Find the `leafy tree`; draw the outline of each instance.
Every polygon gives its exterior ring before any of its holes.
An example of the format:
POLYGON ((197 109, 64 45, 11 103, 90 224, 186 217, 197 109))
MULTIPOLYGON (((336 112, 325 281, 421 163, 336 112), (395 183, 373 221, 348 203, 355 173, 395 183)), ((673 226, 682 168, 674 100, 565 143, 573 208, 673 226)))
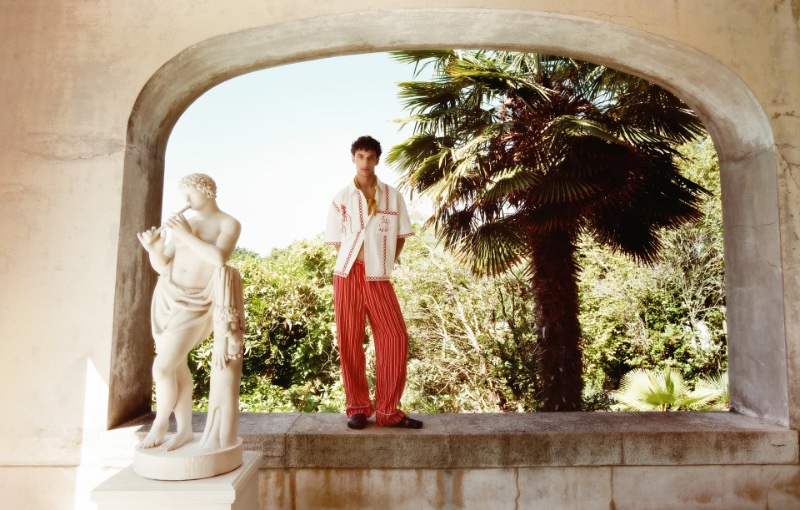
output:
POLYGON ((408 378, 403 400, 404 410, 420 412, 469 412, 532 411, 538 408, 536 380, 533 376, 536 370, 534 325, 530 323, 533 305, 527 283, 516 273, 490 278, 477 278, 436 245, 436 240, 429 231, 408 239, 401 259, 393 275, 394 285, 403 310, 410 338, 408 378))
POLYGON ((634 368, 677 368, 688 383, 694 383, 702 377, 723 372, 727 369, 727 345, 725 327, 725 299, 719 167, 713 143, 707 138, 697 143, 680 146, 682 158, 678 163, 684 175, 708 189, 711 195, 702 204, 703 218, 662 235, 663 247, 658 260, 649 267, 643 268, 585 236, 580 241, 580 262, 583 269, 579 283, 581 302, 580 320, 584 336, 583 355, 585 377, 584 401, 589 409, 607 409, 610 404, 607 393, 618 387, 624 374, 634 368))
MULTIPOLYGON (((238 268, 242 276, 246 317, 245 352, 241 393, 242 409, 252 411, 265 410, 288 411, 339 411, 343 396, 339 375, 338 353, 335 348, 331 277, 334 259, 332 250, 318 240, 298 242, 286 249, 273 251, 267 258, 245 249, 236 249, 230 263, 238 268)), ((208 393, 211 342, 205 342, 190 354, 190 364, 194 372, 196 406, 201 409, 205 406, 208 393)))
POLYGON ((538 359, 543 411, 579 411, 583 386, 578 291, 578 243, 581 233, 590 234, 599 242, 645 263, 654 263, 660 243, 658 235, 662 228, 673 228, 698 218, 701 187, 680 175, 674 145, 692 140, 703 131, 698 118, 678 98, 661 88, 643 80, 597 65, 564 58, 525 53, 447 50, 397 53, 397 59, 420 66, 434 65, 433 80, 399 83, 404 106, 412 115, 404 122, 414 124, 414 135, 391 150, 388 159, 403 171, 402 186, 430 197, 435 211, 429 222, 444 245, 479 274, 500 274, 523 264, 532 285, 538 334, 538 359))

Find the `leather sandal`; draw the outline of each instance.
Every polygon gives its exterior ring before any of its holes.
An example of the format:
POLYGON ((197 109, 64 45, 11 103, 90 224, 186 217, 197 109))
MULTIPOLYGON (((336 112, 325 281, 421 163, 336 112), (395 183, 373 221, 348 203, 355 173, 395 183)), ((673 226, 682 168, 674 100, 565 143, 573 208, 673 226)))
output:
POLYGON ((357 413, 348 420, 347 425, 349 428, 359 430, 364 429, 367 423, 367 416, 361 413, 357 413))
POLYGON ((412 419, 406 415, 399 421, 390 427, 413 429, 419 429, 423 428, 423 422, 419 420, 412 419))

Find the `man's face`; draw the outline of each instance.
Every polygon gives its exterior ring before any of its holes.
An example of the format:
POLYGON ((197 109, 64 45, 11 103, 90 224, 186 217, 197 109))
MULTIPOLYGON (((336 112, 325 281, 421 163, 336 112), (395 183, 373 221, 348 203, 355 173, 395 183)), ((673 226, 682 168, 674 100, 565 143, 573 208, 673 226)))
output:
POLYGON ((352 160, 356 167, 357 174, 362 177, 372 177, 375 173, 375 168, 379 161, 379 159, 375 152, 371 150, 358 149, 352 156, 352 160))

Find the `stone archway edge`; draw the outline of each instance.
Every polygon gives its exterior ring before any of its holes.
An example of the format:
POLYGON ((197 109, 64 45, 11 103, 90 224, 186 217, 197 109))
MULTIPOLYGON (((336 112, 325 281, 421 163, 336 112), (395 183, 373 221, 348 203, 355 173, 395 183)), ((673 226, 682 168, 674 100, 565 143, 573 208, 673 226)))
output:
POLYGON ((714 140, 721 161, 722 173, 731 392, 731 404, 738 412, 789 427, 789 401, 777 189, 777 167, 772 129, 762 107, 744 82, 728 68, 705 53, 669 39, 608 22, 542 12, 466 9, 424 9, 368 12, 328 16, 244 30, 202 41, 184 50, 157 70, 143 89, 130 115, 123 183, 109 402, 109 426, 115 426, 148 411, 151 389, 149 381, 141 381, 153 359, 148 342, 146 287, 155 283, 137 246, 134 233, 159 222, 165 147, 173 126, 185 109, 205 91, 226 80, 250 71, 284 64, 339 55, 405 49, 451 47, 479 47, 546 52, 582 58, 639 75, 673 91, 699 113, 714 140))
POLYGON ((753 94, 735 73, 712 57, 698 50, 663 37, 603 21, 560 14, 474 9, 426 9, 344 14, 314 18, 245 30, 212 38, 192 46, 163 65, 144 88, 131 117, 132 124, 141 117, 165 112, 163 120, 170 127, 195 98, 221 82, 247 72, 283 64, 348 54, 435 47, 478 47, 560 54, 603 64, 656 82, 677 94, 700 114, 707 126, 718 127, 719 119, 730 117, 730 136, 741 143, 735 150, 720 155, 725 159, 739 160, 774 147, 768 118, 753 94), (426 38, 424 44, 412 43, 422 32, 426 38))

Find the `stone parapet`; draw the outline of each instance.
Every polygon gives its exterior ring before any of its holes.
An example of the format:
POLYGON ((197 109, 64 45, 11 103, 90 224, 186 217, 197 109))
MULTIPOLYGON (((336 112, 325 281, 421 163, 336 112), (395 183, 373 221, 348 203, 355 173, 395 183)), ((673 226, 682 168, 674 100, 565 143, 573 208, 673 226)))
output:
MULTIPOLYGON (((349 430, 343 414, 245 413, 241 415, 239 429, 245 449, 263 453, 262 468, 434 469, 597 466, 768 465, 800 463, 797 432, 733 413, 719 412, 652 413, 570 413, 413 415, 425 421, 422 431, 377 427, 372 423, 362 431, 349 430)), ((126 425, 136 427, 136 435, 146 434, 152 417, 148 416, 126 425)), ((205 414, 195 414, 194 429, 202 430, 205 414)))

